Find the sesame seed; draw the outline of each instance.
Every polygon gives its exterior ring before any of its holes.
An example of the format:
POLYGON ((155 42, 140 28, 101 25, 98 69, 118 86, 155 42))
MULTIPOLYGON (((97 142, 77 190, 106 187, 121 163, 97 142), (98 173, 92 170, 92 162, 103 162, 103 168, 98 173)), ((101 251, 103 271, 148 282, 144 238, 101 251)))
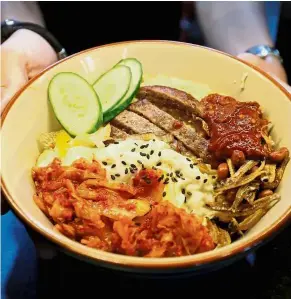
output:
POLYGON ((157 140, 153 139, 153 143, 154 142, 157 140))
POLYGON ((193 194, 191 192, 187 192, 187 195, 191 196, 193 194))
POLYGON ((180 173, 179 169, 178 171, 177 169, 175 172, 176 175, 179 175, 180 173))
POLYGON ((135 170, 131 168, 130 171, 132 174, 136 171, 135 170))
POLYGON ((171 177, 173 177, 173 173, 171 171, 170 176, 171 177))
POLYGON ((141 157, 142 156, 146 156, 146 153, 140 152, 141 157))
POLYGON ((169 176, 171 174, 168 173, 165 175, 169 176))
POLYGON ((182 192, 183 196, 185 193, 185 189, 183 187, 182 192))
POLYGON ((130 166, 134 169, 136 169, 137 168, 135 164, 131 164, 130 166))
POLYGON ((155 165, 157 166, 161 166, 162 162, 159 162, 155 165))
POLYGON ((131 151, 131 152, 135 152, 136 149, 134 147, 131 151))
POLYGON ((176 178, 174 177, 173 177, 170 179, 174 182, 178 182, 176 178))
POLYGON ((186 178, 182 177, 179 179, 186 180, 184 179, 186 178))
POLYGON ((190 164, 190 168, 192 168, 193 170, 194 166, 193 164, 192 164, 190 164))
POLYGON ((150 159, 150 155, 148 154, 146 155, 147 159, 150 159))
POLYGON ((163 197, 167 196, 166 195, 166 192, 163 192, 163 197))
POLYGON ((120 177, 120 174, 118 173, 114 175, 117 177, 120 177))
POLYGON ((206 183, 207 181, 207 179, 203 179, 205 180, 202 182, 206 183))
POLYGON ((169 183, 169 179, 167 178, 164 182, 164 184, 168 184, 169 183))
POLYGON ((114 141, 114 144, 118 144, 120 143, 116 141, 115 143, 114 141))
POLYGON ((139 160, 137 160, 137 163, 141 164, 143 163, 139 160))
POLYGON ((195 164, 195 166, 199 164, 197 163, 193 163, 194 166, 195 164))
POLYGON ((114 164, 110 167, 113 168, 117 167, 116 166, 116 164, 114 164))
POLYGON ((152 168, 153 170, 157 170, 157 169, 154 165, 152 168))
POLYGON ((158 182, 160 182, 164 177, 164 173, 160 178, 159 176, 158 182))
POLYGON ((144 147, 144 148, 148 148, 149 144, 146 144, 144 147))
POLYGON ((145 145, 141 145, 140 148, 140 149, 144 149, 145 147, 145 145))
POLYGON ((263 182, 268 182, 268 180, 269 179, 265 178, 264 177, 263 182))
POLYGON ((213 175, 212 178, 213 179, 215 179, 217 177, 213 175))
POLYGON ((159 157, 161 157, 161 150, 158 154, 159 157))
POLYGON ((102 164, 106 166, 107 164, 107 162, 103 161, 102 164))
POLYGON ((124 161, 120 162, 124 165, 126 165, 126 162, 124 161))
POLYGON ((114 180, 115 180, 115 176, 113 175, 111 175, 111 179, 114 180))
POLYGON ((155 150, 151 150, 150 153, 150 155, 153 155, 154 151, 155 150))
POLYGON ((133 143, 137 146, 139 145, 137 143, 133 143))
POLYGON ((187 201, 187 199, 185 195, 184 202, 185 204, 187 201))
POLYGON ((105 147, 108 147, 109 145, 110 144, 105 144, 105 147))
POLYGON ((200 176, 196 176, 196 179, 199 180, 200 180, 200 176))
POLYGON ((128 174, 128 168, 125 169, 125 174, 128 174))
POLYGON ((185 159, 190 162, 191 162, 191 159, 187 158, 185 159))

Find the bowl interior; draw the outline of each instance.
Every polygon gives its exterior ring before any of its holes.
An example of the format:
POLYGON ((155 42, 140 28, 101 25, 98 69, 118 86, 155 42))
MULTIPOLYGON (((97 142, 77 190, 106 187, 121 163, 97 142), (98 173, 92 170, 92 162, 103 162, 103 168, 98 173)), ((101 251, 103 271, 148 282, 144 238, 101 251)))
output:
POLYGON ((147 259, 126 257, 94 250, 72 241, 53 230, 52 224, 33 202, 32 198, 34 191, 30 173, 39 153, 36 140, 41 133, 58 129, 59 125, 51 112, 47 98, 47 89, 50 79, 57 73, 62 71, 78 73, 92 84, 100 75, 121 59, 127 57, 135 57, 142 62, 145 74, 154 75, 160 74, 194 81, 209 86, 211 91, 230 95, 241 101, 256 101, 260 103, 274 125, 272 133, 279 145, 291 148, 291 103, 286 93, 279 88, 269 79, 253 68, 233 58, 209 49, 184 44, 167 42, 134 42, 130 43, 122 43, 89 50, 69 58, 58 64, 48 69, 32 80, 28 84, 17 96, 12 106, 4 112, 4 120, 1 133, 2 173, 3 187, 15 209, 36 229, 51 239, 76 253, 84 255, 88 257, 120 264, 148 266, 170 266, 172 262, 177 266, 187 263, 192 264, 204 262, 215 257, 221 257, 229 255, 239 249, 252 246, 258 237, 275 228, 286 214, 290 215, 291 203, 290 199, 291 189, 290 179, 291 175, 291 167, 289 163, 278 191, 281 195, 281 201, 243 238, 224 248, 210 252, 182 258, 173 258, 172 261, 163 259, 147 259))

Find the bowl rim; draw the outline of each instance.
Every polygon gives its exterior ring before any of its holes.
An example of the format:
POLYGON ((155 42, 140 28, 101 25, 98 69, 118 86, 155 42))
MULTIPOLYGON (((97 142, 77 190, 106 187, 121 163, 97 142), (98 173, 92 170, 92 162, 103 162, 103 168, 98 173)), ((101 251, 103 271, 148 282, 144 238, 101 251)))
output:
MULTIPOLYGON (((46 230, 40 227, 31 219, 25 216, 25 212, 20 208, 10 193, 5 183, 5 180, 1 174, 1 188, 9 204, 23 222, 55 244, 74 254, 96 262, 110 264, 116 266, 120 266, 128 268, 137 268, 147 270, 162 270, 177 269, 199 266, 222 261, 244 253, 258 246, 272 236, 291 221, 291 205, 286 212, 270 226, 265 229, 258 235, 253 237, 249 240, 233 246, 218 254, 204 257, 199 254, 184 257, 164 258, 153 258, 135 257, 111 253, 96 249, 93 250, 98 254, 91 254, 86 250, 86 246, 79 248, 69 244, 64 243, 51 234, 46 230)), ((291 94, 275 79, 270 75, 257 67, 234 56, 215 49, 199 45, 177 41, 159 40, 134 40, 112 43, 90 48, 71 55, 50 65, 28 81, 21 89, 17 91, 1 113, 1 129, 10 110, 21 94, 36 80, 48 71, 61 63, 80 55, 94 51, 101 48, 106 48, 130 44, 136 44, 140 43, 178 45, 186 47, 200 48, 226 56, 250 67, 268 79, 280 89, 291 102, 291 94)))

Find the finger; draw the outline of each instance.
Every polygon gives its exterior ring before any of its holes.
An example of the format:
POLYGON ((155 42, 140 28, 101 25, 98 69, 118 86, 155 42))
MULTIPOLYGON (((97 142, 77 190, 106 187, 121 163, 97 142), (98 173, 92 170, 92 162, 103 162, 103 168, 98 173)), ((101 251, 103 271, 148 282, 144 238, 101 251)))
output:
POLYGON ((1 112, 4 109, 14 95, 28 80, 26 72, 26 68, 21 59, 18 55, 13 53, 14 52, 1 51, 1 112))
POLYGON ((267 58, 263 59, 255 55, 248 53, 242 53, 238 55, 238 59, 239 58, 254 65, 258 67, 269 74, 278 78, 283 82, 287 82, 287 76, 283 66, 279 60, 275 57, 271 55, 266 57, 267 58))

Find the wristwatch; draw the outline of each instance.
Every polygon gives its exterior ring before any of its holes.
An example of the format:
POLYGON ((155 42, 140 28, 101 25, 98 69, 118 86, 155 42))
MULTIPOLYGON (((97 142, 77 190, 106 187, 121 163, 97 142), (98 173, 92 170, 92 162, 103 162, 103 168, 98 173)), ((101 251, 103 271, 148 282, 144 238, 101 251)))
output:
POLYGON ((58 41, 48 30, 41 26, 37 24, 26 22, 22 22, 11 19, 7 19, 2 22, 1 23, 1 43, 2 43, 6 40, 15 32, 20 29, 27 29, 32 31, 38 34, 44 38, 52 47, 55 51, 59 60, 64 58, 67 57, 67 53, 65 49, 58 41))
POLYGON ((264 59, 269 56, 273 56, 277 58, 282 64, 283 62, 283 60, 278 49, 271 47, 267 45, 257 45, 247 49, 246 53, 250 53, 264 59))

